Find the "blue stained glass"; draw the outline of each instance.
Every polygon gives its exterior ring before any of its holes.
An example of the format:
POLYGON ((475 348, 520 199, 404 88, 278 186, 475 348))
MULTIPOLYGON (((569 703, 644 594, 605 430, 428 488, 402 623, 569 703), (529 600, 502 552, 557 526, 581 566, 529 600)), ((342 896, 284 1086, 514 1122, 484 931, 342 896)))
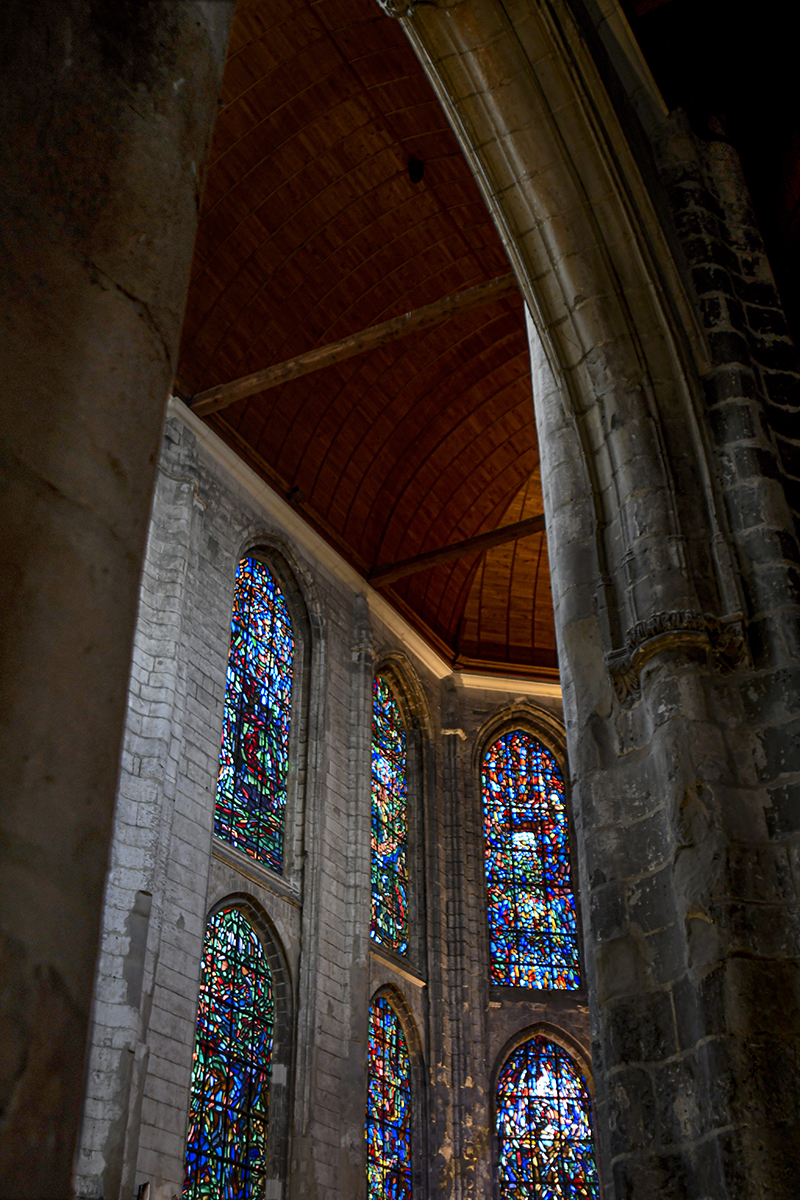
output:
POLYGON ((228 664, 214 827, 216 835, 278 872, 282 872, 284 825, 292 689, 293 637, 286 599, 266 566, 250 556, 238 564, 231 627, 231 644, 228 664))
POLYGON ((402 955, 408 952, 408 895, 407 852, 408 830, 406 762, 406 737, 398 704, 386 680, 378 675, 373 687, 371 881, 372 895, 371 938, 402 955))
POLYGON ((537 1035, 524 1043, 513 1053, 503 1068, 498 1082, 496 1112, 499 1153, 500 1200, 599 1200, 599 1184, 594 1153, 590 1096, 584 1080, 571 1058, 561 1047, 537 1035))
POLYGON ((232 907, 216 913, 208 922, 204 944, 191 1089, 184 1200, 261 1200, 265 1190, 267 1133, 274 1010, 271 977, 263 947, 244 914, 232 907))
POLYGON ((412 1193, 412 1107, 410 1062, 400 1021, 389 1002, 379 996, 370 1006, 368 1056, 368 1091, 366 1115, 367 1164, 367 1200, 410 1200, 412 1193))
POLYGON ((485 861, 491 952, 491 981, 496 984, 547 989, 577 989, 580 985, 576 909, 569 864, 569 830, 563 779, 554 757, 542 744, 520 729, 502 735, 485 754, 482 770, 485 844, 485 861))

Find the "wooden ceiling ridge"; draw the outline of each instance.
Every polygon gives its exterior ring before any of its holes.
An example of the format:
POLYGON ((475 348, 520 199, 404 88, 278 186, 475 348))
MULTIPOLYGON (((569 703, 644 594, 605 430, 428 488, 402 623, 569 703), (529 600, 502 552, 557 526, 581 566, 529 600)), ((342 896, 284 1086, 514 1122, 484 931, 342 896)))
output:
POLYGON ((385 587, 401 578, 443 563, 480 552, 542 532, 546 526, 543 513, 532 517, 464 540, 436 550, 423 553, 376 569, 369 574, 368 580, 374 587, 385 587))
POLYGON ((513 274, 509 273, 460 292, 449 295, 421 308, 411 311, 333 343, 313 349, 293 358, 231 382, 215 386, 187 399, 192 411, 201 417, 223 410, 237 401, 363 353, 413 333, 439 325, 457 314, 490 304, 513 293, 518 288, 513 274))

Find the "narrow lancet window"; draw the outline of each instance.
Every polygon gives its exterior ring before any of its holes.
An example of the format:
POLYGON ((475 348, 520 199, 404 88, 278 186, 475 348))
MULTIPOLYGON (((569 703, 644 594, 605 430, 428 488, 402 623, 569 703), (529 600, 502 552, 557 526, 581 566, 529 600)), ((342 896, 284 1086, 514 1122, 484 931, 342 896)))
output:
POLYGON ((538 741, 520 729, 503 734, 485 754, 482 770, 485 842, 485 864, 491 949, 491 979, 493 984, 546 989, 577 989, 580 984, 575 897, 571 881, 569 854, 569 830, 562 775, 552 754, 538 741))
POLYGON ((204 944, 191 1089, 184 1200, 262 1200, 266 1184, 268 1108, 274 1013, 271 975, 262 944, 244 914, 232 907, 215 913, 208 922, 204 944))
POLYGON ((237 570, 224 708, 223 727, 214 826, 216 835, 277 872, 282 872, 294 644, 287 602, 267 566, 251 556, 240 562, 237 570))
POLYGON ((596 1200, 600 1193, 594 1152, 590 1096, 584 1078, 569 1055, 558 1045, 537 1035, 517 1048, 503 1067, 498 1082, 496 1102, 500 1195, 502 1200, 596 1200))
POLYGON ((371 936, 374 941, 400 954, 407 954, 409 937, 407 856, 408 851, 407 772, 406 735, 398 703, 386 680, 379 676, 375 679, 373 692, 372 759, 372 793, 371 874, 372 896, 371 936))
POLYGON ((410 1200, 412 1193, 412 1103, 410 1061, 400 1021, 390 1003, 383 997, 377 997, 370 1006, 368 1054, 368 1092, 366 1116, 367 1165, 367 1200, 410 1200))

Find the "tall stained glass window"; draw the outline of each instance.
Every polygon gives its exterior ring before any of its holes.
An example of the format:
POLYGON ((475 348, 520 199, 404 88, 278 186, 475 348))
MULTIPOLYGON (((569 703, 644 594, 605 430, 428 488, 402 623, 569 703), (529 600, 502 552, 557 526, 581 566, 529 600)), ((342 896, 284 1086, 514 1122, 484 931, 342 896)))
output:
POLYGON ((238 564, 231 627, 231 641, 227 672, 221 749, 215 815, 215 834, 279 873, 282 869, 294 645, 286 600, 267 566, 250 556, 238 564))
POLYGON ((406 736, 398 704, 386 680, 379 676, 374 680, 373 697, 372 753, 372 792, 371 875, 372 899, 371 938, 402 955, 408 952, 408 903, 407 846, 408 837, 406 736))
POLYGON ((600 1192, 594 1152, 590 1096, 583 1077, 570 1057, 562 1048, 540 1036, 534 1036, 519 1047, 505 1063, 498 1082, 496 1105, 501 1200, 598 1200, 600 1192))
POLYGON ((410 1061, 400 1021, 390 1003, 384 997, 377 997, 370 1006, 368 1054, 368 1092, 366 1116, 367 1165, 367 1200, 410 1200, 412 1193, 412 1141, 410 1061))
POLYGON ((491 948, 491 981, 496 984, 546 989, 574 989, 580 986, 575 898, 571 882, 569 856, 569 830, 562 775, 552 754, 538 741, 520 729, 502 735, 485 754, 482 770, 486 875, 491 948))
POLYGON ((265 1192, 268 1107, 274 1012, 271 976, 262 944, 246 917, 238 909, 230 908, 216 913, 209 921, 205 935, 191 1089, 184 1200, 261 1200, 265 1192))

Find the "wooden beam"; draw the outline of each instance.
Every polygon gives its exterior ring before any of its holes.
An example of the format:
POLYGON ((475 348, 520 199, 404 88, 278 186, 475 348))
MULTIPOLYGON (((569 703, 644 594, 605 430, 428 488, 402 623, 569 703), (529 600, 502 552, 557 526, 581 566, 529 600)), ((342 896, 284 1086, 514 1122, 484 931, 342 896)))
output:
POLYGON ((378 568, 369 574, 368 580, 374 587, 384 587, 407 575, 421 571, 442 563, 487 550, 495 546, 520 539, 543 531, 545 527, 545 520, 542 514, 465 540, 437 550, 428 552, 378 568))
POLYGON ((221 410, 238 400, 365 352, 418 331, 438 325, 458 313, 489 304, 514 292, 517 286, 513 274, 508 274, 464 291, 447 296, 429 305, 394 318, 336 342, 314 349, 294 358, 226 384, 221 384, 197 394, 188 401, 192 411, 202 416, 221 410))

